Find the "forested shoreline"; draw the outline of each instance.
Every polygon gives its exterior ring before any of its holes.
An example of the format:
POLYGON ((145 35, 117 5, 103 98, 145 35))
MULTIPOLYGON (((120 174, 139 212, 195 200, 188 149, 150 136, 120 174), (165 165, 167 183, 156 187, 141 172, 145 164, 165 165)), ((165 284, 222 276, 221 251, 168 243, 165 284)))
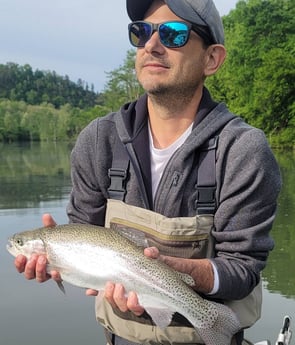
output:
MULTIPOLYGON (((224 65, 217 75, 207 79, 206 84, 215 99, 226 103, 231 111, 237 114, 256 127, 263 129, 273 147, 295 148, 295 92, 294 88, 295 72, 295 6, 293 0, 240 0, 234 9, 228 15, 223 17, 226 38, 227 58, 224 65)), ((134 100, 143 92, 136 79, 134 68, 135 50, 129 50, 122 65, 107 74, 107 82, 102 92, 96 93, 93 87, 81 80, 74 84, 67 76, 59 76, 55 72, 35 70, 28 64, 20 66, 12 62, 0 66, 0 141, 8 142, 17 141, 51 141, 74 140, 83 127, 93 119, 118 109, 122 104, 134 100)))

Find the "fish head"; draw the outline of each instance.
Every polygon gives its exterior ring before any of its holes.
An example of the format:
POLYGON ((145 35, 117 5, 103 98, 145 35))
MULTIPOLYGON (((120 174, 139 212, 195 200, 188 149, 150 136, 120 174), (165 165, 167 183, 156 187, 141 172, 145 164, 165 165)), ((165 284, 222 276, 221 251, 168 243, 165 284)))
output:
POLYGON ((25 231, 23 232, 17 233, 8 239, 8 243, 6 247, 9 253, 16 257, 17 255, 22 254, 28 258, 34 253, 39 255, 46 254, 46 249, 45 244, 40 235, 38 237, 38 233, 33 231, 25 231))

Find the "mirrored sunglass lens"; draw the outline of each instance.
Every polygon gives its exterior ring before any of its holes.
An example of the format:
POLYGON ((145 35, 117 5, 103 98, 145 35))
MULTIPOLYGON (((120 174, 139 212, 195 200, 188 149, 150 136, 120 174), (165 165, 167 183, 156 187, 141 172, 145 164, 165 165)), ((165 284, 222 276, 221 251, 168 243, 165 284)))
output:
POLYGON ((129 35, 131 44, 137 47, 143 47, 150 38, 151 36, 152 29, 150 24, 141 22, 142 23, 132 23, 129 28, 129 35))
POLYGON ((159 33, 161 42, 167 47, 180 47, 184 45, 185 45, 188 40, 189 34, 189 28, 185 23, 175 22, 166 22, 168 23, 164 23, 159 26, 159 33))

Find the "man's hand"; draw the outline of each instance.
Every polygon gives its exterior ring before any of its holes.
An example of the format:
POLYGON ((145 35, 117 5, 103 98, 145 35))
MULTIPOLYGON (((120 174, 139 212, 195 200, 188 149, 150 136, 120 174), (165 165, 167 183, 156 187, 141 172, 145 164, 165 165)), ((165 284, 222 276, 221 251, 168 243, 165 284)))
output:
POLYGON ((111 282, 108 282, 105 287, 104 296, 107 300, 112 306, 113 308, 117 308, 121 310, 123 312, 132 311, 135 315, 139 316, 143 314, 144 310, 144 308, 143 307, 139 305, 137 294, 133 291, 129 292, 128 296, 126 296, 126 292, 124 286, 121 284, 115 284, 111 282))
POLYGON ((196 291, 207 294, 211 292, 213 288, 214 284, 214 273, 212 265, 209 259, 190 259, 168 256, 160 255, 158 249, 154 247, 150 247, 145 249, 144 254, 149 257, 153 258, 157 258, 166 264, 170 267, 177 271, 188 275, 192 277, 195 283, 193 287, 196 291))
MULTIPOLYGON (((15 259, 14 263, 16 268, 19 273, 23 273, 27 280, 36 279, 39 283, 44 282, 52 278, 57 281, 61 280, 59 273, 53 270, 50 275, 46 271, 47 260, 46 256, 42 255, 33 254, 28 260, 24 255, 18 255, 15 259)), ((43 225, 47 227, 55 226, 56 224, 54 220, 50 214, 44 214, 42 218, 43 225)))

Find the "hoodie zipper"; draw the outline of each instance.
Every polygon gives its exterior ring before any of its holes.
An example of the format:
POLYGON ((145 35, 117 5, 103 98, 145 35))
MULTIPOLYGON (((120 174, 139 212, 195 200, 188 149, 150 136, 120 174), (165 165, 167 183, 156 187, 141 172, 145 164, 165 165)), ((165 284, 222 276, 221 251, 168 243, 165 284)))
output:
MULTIPOLYGON (((159 197, 163 192, 163 184, 167 179, 167 175, 169 171, 173 161, 180 151, 181 151, 182 147, 179 147, 173 154, 170 158, 163 172, 163 174, 159 182, 157 191, 156 192, 154 200, 154 210, 157 210, 157 212, 164 214, 165 208, 167 204, 166 202, 162 202, 162 206, 160 209, 159 204, 159 197)), ((169 189, 166 193, 166 197, 168 197, 169 193, 170 192, 172 188, 176 188, 178 186, 180 178, 181 178, 181 173, 177 171, 174 171, 173 174, 169 189)))

